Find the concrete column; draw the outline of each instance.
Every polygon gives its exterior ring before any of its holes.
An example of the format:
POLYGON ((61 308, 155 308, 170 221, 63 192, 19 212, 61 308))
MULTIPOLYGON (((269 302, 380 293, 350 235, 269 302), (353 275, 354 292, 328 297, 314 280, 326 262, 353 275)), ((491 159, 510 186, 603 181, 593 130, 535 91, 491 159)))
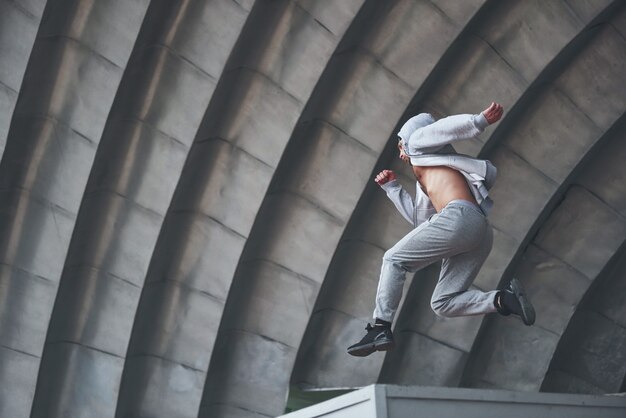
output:
POLYGON ((10 417, 27 416, 30 410, 46 332, 75 221, 93 159, 116 91, 146 8, 148 1, 118 2, 74 1, 48 1, 30 57, 13 116, 0 169, 0 250, 2 302, 0 337, 2 341, 0 352, 0 415, 10 417))
POLYGON ((117 416, 166 414, 180 416, 197 416, 207 369, 223 308, 242 249, 275 168, 303 107, 337 43, 361 2, 340 2, 321 8, 317 2, 261 1, 255 3, 235 45, 191 149, 157 243, 138 308, 123 377, 117 416), (177 382, 178 391, 171 391, 172 382, 177 382))
MULTIPOLYGON (((541 176, 558 187, 548 189, 552 195, 562 195, 562 201, 545 209, 549 215, 532 239, 515 269, 509 272, 510 276, 519 276, 529 288, 530 297, 534 299, 538 318, 535 326, 527 329, 518 322, 499 317, 490 318, 483 327, 483 338, 474 345, 471 370, 466 372, 466 384, 477 387, 502 387, 521 390, 539 390, 553 353, 576 304, 589 286, 622 243, 626 234, 626 220, 607 203, 597 198, 595 190, 602 190, 604 183, 593 184, 589 189, 578 186, 567 187, 590 172, 579 166, 587 153, 593 152, 594 158, 602 158, 594 146, 603 142, 602 132, 616 134, 612 127, 622 115, 626 102, 623 94, 626 90, 626 82, 621 74, 626 71, 626 41, 609 22, 600 27, 595 37, 543 94, 506 143, 512 155, 523 165, 528 165, 541 176), (593 76, 599 68, 610 68, 601 79, 593 76), (547 274, 546 265, 553 266, 554 271, 547 274), (567 125, 557 124, 558 119, 568 121, 567 125), (542 340, 541 346, 533 343, 538 340, 542 340), (510 381, 511 376, 516 376, 515 382, 510 381), (504 361, 510 357, 517 361, 504 361)), ((513 213, 494 212, 493 223, 515 235, 522 222, 511 228, 508 220, 513 213)), ((507 171, 507 178, 512 182, 509 190, 520 184, 519 177, 507 171)), ((537 184, 528 184, 527 190, 537 190, 537 184)), ((618 19, 624 8, 611 19, 618 19)))
POLYGON ((33 409, 33 416, 60 416, 83 415, 114 416, 120 387, 120 382, 135 312, 153 249, 187 154, 221 72, 247 14, 246 10, 232 0, 219 0, 211 2, 189 1, 178 2, 153 1, 148 9, 107 122, 81 206, 49 327, 33 409))
MULTIPOLYGON (((304 387, 351 387, 376 382, 384 356, 372 356, 365 361, 346 355, 346 347, 363 336, 366 322, 372 322, 372 314, 383 254, 413 227, 401 217, 383 192, 370 177, 366 181, 366 188, 337 247, 324 281, 300 348, 291 383, 304 387)), ((385 30, 354 40, 354 48, 360 48, 371 52, 396 73, 403 74, 408 83, 416 86, 417 92, 432 88, 428 81, 440 63, 440 58, 458 44, 460 34, 467 30, 467 24, 481 12, 482 1, 449 4, 417 2, 397 7, 378 25, 385 30), (413 65, 405 64, 413 59, 417 63, 413 65)), ((375 171, 385 168, 394 169, 404 187, 412 193, 415 189, 415 178, 409 167, 398 159, 396 141, 390 138, 375 171)), ((396 123, 401 126, 408 117, 406 113, 396 123)), ((404 283, 407 291, 411 280, 404 283)), ((396 127, 391 134, 395 139, 396 127)))
POLYGON ((3 58, 0 62, 0 158, 2 155, 8 133, 11 119, 28 60, 37 32, 45 4, 45 0, 37 0, 29 2, 14 2, 5 0, 0 2, 0 50, 3 58))

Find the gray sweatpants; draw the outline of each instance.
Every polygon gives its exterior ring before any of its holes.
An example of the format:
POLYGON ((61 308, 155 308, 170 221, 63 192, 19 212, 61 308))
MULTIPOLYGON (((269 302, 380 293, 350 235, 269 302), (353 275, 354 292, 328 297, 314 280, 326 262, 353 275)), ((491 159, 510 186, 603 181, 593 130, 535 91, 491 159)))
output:
POLYGON ((477 290, 468 290, 492 248, 493 232, 486 218, 478 206, 464 200, 454 200, 446 205, 441 211, 413 230, 385 253, 377 292, 374 318, 392 322, 401 298, 406 272, 414 272, 436 261, 443 260, 439 279, 431 299, 431 306, 437 315, 448 317, 485 314, 495 312, 494 299, 497 291, 484 292, 477 290))

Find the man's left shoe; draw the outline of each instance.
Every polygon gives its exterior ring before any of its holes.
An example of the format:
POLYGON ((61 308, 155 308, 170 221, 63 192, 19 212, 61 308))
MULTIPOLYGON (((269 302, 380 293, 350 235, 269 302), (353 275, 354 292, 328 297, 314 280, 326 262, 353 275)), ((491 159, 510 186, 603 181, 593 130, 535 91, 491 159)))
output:
POLYGON ((366 327, 367 334, 357 343, 348 347, 347 352, 352 355, 362 357, 367 356, 376 351, 386 351, 392 349, 394 346, 393 335, 390 327, 377 325, 372 326, 368 323, 366 327))
POLYGON ((496 305, 499 313, 503 315, 508 315, 512 313, 520 316, 525 325, 531 326, 535 321, 535 311, 519 279, 513 278, 506 289, 500 291, 499 296, 499 305, 501 306, 496 305))

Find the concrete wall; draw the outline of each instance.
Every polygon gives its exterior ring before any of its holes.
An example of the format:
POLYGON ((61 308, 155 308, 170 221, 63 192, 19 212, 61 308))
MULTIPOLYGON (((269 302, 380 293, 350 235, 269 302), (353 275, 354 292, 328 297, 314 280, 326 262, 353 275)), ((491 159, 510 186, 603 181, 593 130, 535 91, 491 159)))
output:
POLYGON ((0 416, 264 417, 283 413, 291 384, 303 389, 364 386, 375 382, 598 394, 623 390, 624 375, 623 254, 626 237, 624 147, 626 87, 626 8, 622 1, 404 0, 118 0, 24 1, 0 0, 0 387, 0 416), (494 99, 506 107, 505 117, 476 140, 458 144, 457 151, 492 160, 500 170, 493 194, 494 248, 473 286, 487 291, 517 276, 526 284, 538 311, 537 325, 529 329, 516 320, 496 316, 446 319, 434 316, 428 301, 439 274, 436 264, 408 278, 395 326, 398 349, 363 360, 347 356, 344 349, 360 337, 371 315, 382 254, 410 229, 372 179, 383 168, 395 169, 406 189, 415 189, 411 171, 396 158, 395 132, 410 115, 427 110, 439 117, 457 113, 479 113, 494 99))

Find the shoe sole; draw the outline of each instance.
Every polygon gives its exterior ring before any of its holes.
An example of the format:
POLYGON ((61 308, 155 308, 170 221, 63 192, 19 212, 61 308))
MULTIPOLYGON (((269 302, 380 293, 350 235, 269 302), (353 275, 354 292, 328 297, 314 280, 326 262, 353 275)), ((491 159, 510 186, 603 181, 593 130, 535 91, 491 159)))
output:
POLYGON ((369 355, 377 351, 387 351, 393 349, 395 345, 394 341, 390 340, 383 340, 366 344, 348 349, 348 354, 359 357, 364 357, 369 355))
POLYGON ((521 283, 518 279, 515 278, 511 280, 510 286, 512 290, 520 304, 522 311, 522 319, 525 325, 529 326, 534 324, 535 320, 535 311, 521 283))

